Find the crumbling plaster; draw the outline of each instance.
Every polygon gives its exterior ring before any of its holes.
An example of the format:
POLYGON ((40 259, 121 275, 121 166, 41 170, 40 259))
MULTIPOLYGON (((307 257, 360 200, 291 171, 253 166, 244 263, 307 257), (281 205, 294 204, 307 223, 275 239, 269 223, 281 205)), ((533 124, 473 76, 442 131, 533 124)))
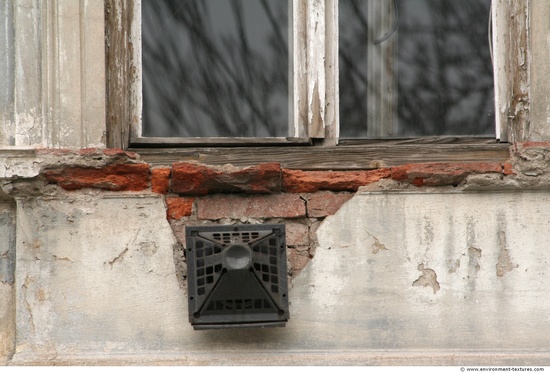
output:
POLYGON ((18 201, 16 294, 17 308, 17 348, 12 364, 56 362, 115 360, 186 360, 213 350, 250 355, 261 353, 313 353, 323 350, 329 354, 337 350, 364 350, 367 358, 371 350, 444 350, 490 352, 497 349, 515 353, 544 348, 546 338, 547 310, 550 299, 545 285, 550 251, 546 249, 546 233, 550 225, 550 210, 546 191, 504 192, 462 192, 450 187, 446 189, 415 189, 404 191, 360 191, 334 215, 326 218, 317 231, 318 247, 314 258, 293 281, 290 297, 291 319, 285 329, 213 331, 195 332, 187 322, 186 293, 178 279, 173 253, 176 240, 166 218, 162 196, 125 194, 84 190, 62 196, 22 199, 18 201))
MULTIPOLYGON (((8 83, 0 135, 0 211, 11 220, 17 215, 17 223, 0 223, 1 236, 11 236, 0 249, 2 269, 0 287, 0 364, 106 363, 245 364, 479 364, 480 359, 493 364, 550 364, 545 338, 549 297, 545 286, 548 260, 547 237, 550 214, 546 196, 550 186, 550 143, 518 143, 511 146, 511 156, 498 172, 462 172, 457 182, 434 188, 420 187, 419 178, 398 180, 385 177, 363 187, 331 217, 301 217, 292 223, 309 226, 307 258, 316 255, 292 281, 290 322, 285 329, 244 330, 193 332, 187 322, 184 281, 185 267, 177 232, 187 223, 197 223, 195 215, 166 221, 165 195, 145 190, 138 193, 84 189, 68 192, 44 179, 44 170, 77 167, 99 168, 119 164, 143 164, 138 157, 108 154, 100 150, 34 150, 38 146, 78 148, 84 146, 104 147, 111 127, 105 124, 104 3, 63 1, 56 4, 33 2, 31 17, 21 5, 14 10, 17 21, 15 48, 17 60, 6 60, 8 83), (15 273, 3 253, 15 249, 17 253, 15 273), (31 41, 21 48, 23 38, 31 41)), ((512 141, 549 141, 548 68, 548 2, 540 1, 494 0, 497 136, 512 141)), ((265 222, 245 217, 241 219, 218 219, 216 223, 265 222)), ((108 110, 108 116, 125 124, 127 117, 108 110)), ((114 94, 111 101, 124 100, 125 94, 114 94)))
POLYGON ((15 205, 13 202, 4 200, 0 197, 0 363, 5 359, 10 357, 14 353, 16 327, 15 318, 14 274, 15 272, 15 205))
POLYGON ((17 310, 3 312, 17 321, 17 337, 13 338, 12 328, 0 329, 16 346, 11 364, 94 362, 103 360, 196 361, 213 350, 258 357, 282 361, 273 355, 297 353, 302 362, 321 349, 329 363, 334 350, 363 350, 355 361, 371 359, 374 350, 412 351, 422 349, 444 354, 446 350, 477 350, 491 356, 494 349, 505 350, 516 356, 544 348, 546 312, 550 300, 545 285, 548 258, 546 236, 550 222, 550 208, 547 204, 549 151, 547 144, 516 144, 501 173, 471 174, 456 186, 420 187, 387 177, 363 187, 332 216, 316 219, 303 216, 289 220, 243 218, 217 220, 212 223, 259 222, 281 221, 309 227, 304 239, 297 227, 295 241, 305 241, 316 248, 311 252, 301 245, 309 261, 292 279, 290 298, 291 319, 285 329, 215 331, 195 332, 187 322, 184 262, 181 231, 186 223, 204 223, 194 215, 174 220, 167 219, 165 196, 148 190, 125 192, 85 188, 71 192, 43 179, 46 169, 81 166, 108 167, 114 164, 141 164, 139 157, 119 151, 96 150, 44 152, 37 154, 38 174, 29 178, 18 175, 2 179, 3 192, 17 202, 16 246, 17 258, 14 286, 1 287, 3 297, 13 291, 17 310))
POLYGON ((409 192, 367 191, 360 192, 334 215, 327 217, 318 231, 319 244, 315 257, 293 284, 299 299, 308 298, 308 306, 318 310, 311 313, 308 321, 314 324, 326 317, 332 317, 331 324, 319 329, 319 334, 309 334, 312 339, 332 339, 336 348, 349 348, 361 344, 362 348, 493 349, 541 349, 545 344, 546 309, 550 301, 544 279, 548 274, 547 232, 550 225, 550 211, 546 192, 459 193, 452 190, 415 190, 409 192), (348 335, 344 337, 330 336, 332 332, 348 335), (385 250, 372 249, 382 243, 385 250))
POLYGON ((52 355, 85 351, 130 353, 134 350, 177 347, 187 320, 180 315, 185 312, 185 294, 177 280, 173 256, 175 239, 165 218, 165 209, 161 197, 152 195, 98 195, 79 193, 72 196, 64 197, 22 199, 18 201, 16 293, 17 309, 17 337, 16 358, 33 358, 44 354, 52 355))

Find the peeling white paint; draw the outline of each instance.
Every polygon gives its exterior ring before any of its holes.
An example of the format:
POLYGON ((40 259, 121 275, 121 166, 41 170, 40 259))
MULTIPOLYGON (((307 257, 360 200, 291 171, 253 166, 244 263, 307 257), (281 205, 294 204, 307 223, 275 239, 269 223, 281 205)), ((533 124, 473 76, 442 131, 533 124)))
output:
POLYGON ((41 138, 42 123, 41 116, 38 109, 31 109, 30 112, 20 113, 16 113, 15 118, 15 144, 19 146, 29 146, 38 144, 42 144, 42 142, 36 143, 36 138, 41 138))
POLYGON ((0 179, 9 179, 17 177, 24 178, 30 178, 34 177, 38 175, 44 160, 39 158, 11 157, 4 157, 0 156, 0 179))
POLYGON ((325 68, 326 52, 325 41, 326 37, 325 16, 325 2, 317 0, 308 0, 307 27, 307 80, 308 114, 309 136, 312 138, 324 138, 325 134, 325 118, 326 96, 326 73, 325 68))
POLYGON ((14 40, 9 41, 14 44, 14 78, 13 99, 8 100, 13 107, 7 108, 13 115, 3 120, 2 145, 19 146, 75 147, 90 147, 93 143, 104 147, 105 119, 105 72, 104 3, 95 1, 74 1, 42 2, 14 1, 14 40))

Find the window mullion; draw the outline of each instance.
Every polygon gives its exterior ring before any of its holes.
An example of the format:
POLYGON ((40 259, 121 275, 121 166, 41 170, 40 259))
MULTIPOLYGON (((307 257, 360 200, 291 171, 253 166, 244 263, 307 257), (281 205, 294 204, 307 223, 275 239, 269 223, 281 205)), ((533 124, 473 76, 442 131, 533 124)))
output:
POLYGON ((289 50, 293 51, 290 57, 292 60, 289 65, 291 80, 291 91, 289 103, 291 109, 291 113, 290 117, 294 124, 289 127, 294 131, 289 134, 293 137, 304 138, 308 138, 307 101, 307 29, 306 25, 307 21, 307 3, 299 0, 295 0, 291 2, 292 12, 292 32, 290 32, 292 44, 289 50))
POLYGON ((326 80, 326 94, 325 117, 325 138, 323 144, 326 146, 337 146, 339 135, 339 46, 338 42, 339 38, 338 13, 338 0, 325 0, 326 42, 325 72, 326 80))
POLYGON ((368 11, 369 21, 367 50, 368 62, 366 103, 368 108, 367 127, 367 137, 372 138, 393 137, 397 131, 397 67, 396 58, 397 36, 398 30, 390 31, 392 36, 382 41, 383 36, 387 34, 392 28, 396 15, 392 0, 368 2, 368 11))
POLYGON ((307 115, 309 138, 325 138, 325 109, 326 105, 325 62, 326 49, 325 40, 325 1, 321 0, 308 0, 307 3, 307 55, 307 115))

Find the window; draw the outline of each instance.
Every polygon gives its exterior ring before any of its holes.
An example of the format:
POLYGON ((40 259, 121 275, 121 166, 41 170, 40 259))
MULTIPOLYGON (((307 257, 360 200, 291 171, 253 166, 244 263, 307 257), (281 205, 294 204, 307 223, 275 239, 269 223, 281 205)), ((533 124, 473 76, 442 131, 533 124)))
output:
MULTIPOLYGON (((378 0, 339 0, 338 5, 337 32, 325 35, 325 45, 335 41, 338 33, 339 95, 332 98, 339 103, 339 120, 326 124, 336 126, 340 122, 340 136, 356 138, 416 137, 430 135, 494 135, 493 77, 488 39, 490 0, 470 0, 459 2, 448 0, 378 0)), ((301 30, 300 19, 294 19, 295 28, 288 26, 298 2, 275 0, 142 0, 142 85, 143 101, 141 137, 294 137, 289 108, 290 100, 302 98, 293 94, 288 72, 299 63, 289 51, 289 33, 301 30)), ((306 69, 324 64, 327 50, 319 46, 324 38, 306 40, 306 69)), ((322 114, 320 85, 308 91, 309 110, 315 115, 322 114)), ((319 14, 327 8, 309 3, 319 14)), ((309 137, 324 137, 324 133, 307 133, 309 137)), ((316 17, 308 12, 305 23, 316 17)), ((318 18, 312 30, 320 26, 318 18)), ((323 72, 317 66, 315 73, 323 72)))
MULTIPOLYGON (((503 34, 507 32, 504 21, 510 6, 497 2, 500 16, 496 16, 490 0, 470 0, 459 2, 448 0, 287 0, 216 0, 190 1, 110 0, 123 16, 106 29, 118 36, 117 25, 128 35, 121 35, 140 47, 119 50, 112 54, 116 69, 125 69, 129 78, 111 82, 109 103, 127 110, 110 110, 112 123, 117 115, 128 117, 131 125, 114 124, 109 136, 124 147, 187 147, 195 150, 179 150, 180 154, 202 153, 200 148, 221 145, 236 150, 235 146, 269 146, 274 159, 285 156, 274 147, 281 144, 313 144, 337 153, 376 153, 369 161, 356 159, 349 165, 335 161, 330 167, 365 168, 379 163, 393 150, 388 147, 397 144, 427 143, 436 144, 415 151, 438 154, 439 159, 486 160, 504 157, 505 147, 496 145, 495 137, 506 140, 506 118, 502 111, 495 117, 493 74, 502 78, 503 71, 492 71, 490 39, 491 19, 498 19, 503 34), (223 77, 222 70, 237 84, 224 86, 213 78, 223 77), (216 94, 192 93, 190 86, 206 86, 216 94), (132 91, 130 96, 121 94, 128 101, 117 103, 117 91, 132 91), (163 94, 181 99, 174 105, 163 98, 163 94), (202 14, 189 18, 182 6, 202 14), (170 59, 158 56, 163 49, 172 52, 170 59), (263 66, 243 69, 243 65, 259 62, 263 66), (203 53, 213 45, 217 48, 210 57, 203 53), (268 94, 257 94, 266 86, 274 87, 268 94), (162 79, 155 76, 162 68, 168 72, 162 79), (149 92, 149 87, 156 85, 162 94, 149 92), (174 106, 184 107, 177 115, 171 112, 174 106), (221 109, 219 97, 224 97, 226 107, 221 109), (464 143, 459 147, 436 147, 464 143), (223 13, 225 22, 215 21, 223 13), (253 77, 243 85, 247 73, 253 77), (192 105, 199 107, 199 111, 191 112, 192 105)), ((309 150, 293 148, 293 152, 315 154, 308 145, 309 150)), ((505 44, 495 58, 503 63, 505 44)), ((414 160, 439 160, 426 155, 414 160)), ((160 155, 160 150, 140 150, 160 155)), ((209 152, 226 153, 223 148, 209 152)), ((401 147, 402 156, 410 152, 401 147)))
POLYGON ((339 0, 340 124, 342 137, 364 137, 371 138, 436 136, 447 135, 481 135, 494 136, 494 88, 489 36, 491 0, 425 0, 385 1, 339 0))
POLYGON ((292 135, 289 129, 289 72, 289 11, 288 1, 280 0, 247 1, 237 0, 226 1, 214 0, 142 0, 142 52, 143 96, 142 135, 146 137, 287 137, 292 135))

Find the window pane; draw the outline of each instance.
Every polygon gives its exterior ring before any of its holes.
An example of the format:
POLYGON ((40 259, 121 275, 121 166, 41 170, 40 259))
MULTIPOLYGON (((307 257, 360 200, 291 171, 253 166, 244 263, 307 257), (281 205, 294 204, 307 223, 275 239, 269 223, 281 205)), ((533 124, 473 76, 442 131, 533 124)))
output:
POLYGON ((364 0, 340 0, 339 6, 340 38, 340 118, 342 137, 406 137, 440 135, 494 135, 494 96, 493 77, 488 36, 490 0, 380 0, 375 2, 364 0), (397 21, 395 32, 391 33, 393 21, 397 21), (394 13, 394 3, 398 3, 398 12, 394 13), (382 41, 383 36, 391 35, 387 40, 382 41), (386 18, 384 23, 379 18, 386 18))
POLYGON ((289 111, 288 1, 276 0, 142 0, 143 81, 143 136, 214 137, 256 137, 289 136, 289 111))

